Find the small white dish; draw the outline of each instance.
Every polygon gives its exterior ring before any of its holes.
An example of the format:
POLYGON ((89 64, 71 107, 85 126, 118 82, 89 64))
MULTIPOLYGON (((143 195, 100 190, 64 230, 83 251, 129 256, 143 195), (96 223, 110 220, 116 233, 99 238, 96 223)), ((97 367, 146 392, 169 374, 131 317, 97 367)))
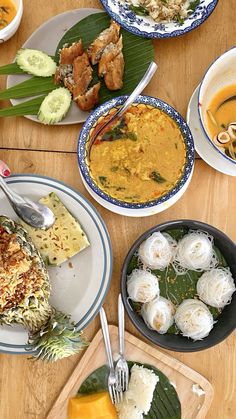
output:
POLYGON ((221 154, 216 151, 211 145, 208 140, 204 132, 199 118, 198 107, 198 100, 200 84, 195 90, 189 102, 187 111, 187 115, 186 119, 192 133, 196 150, 200 157, 208 164, 213 168, 218 171, 227 175, 236 176, 236 168, 234 164, 227 160, 222 158, 221 154))
MULTIPOLYGON (((12 176, 7 179, 8 184, 17 192, 24 196, 27 190, 27 195, 32 199, 37 200, 51 192, 55 192, 69 210, 80 222, 88 237, 90 242, 90 246, 60 266, 48 268, 52 289, 50 300, 51 304, 57 308, 71 315, 72 319, 80 329, 84 329, 94 318, 102 305, 109 287, 112 273, 112 252, 110 240, 106 227, 98 212, 86 198, 77 191, 58 181, 47 177, 32 175, 17 175, 12 176)), ((0 352, 9 353, 30 354, 27 350, 27 344, 28 336, 23 327, 14 324, 10 326, 4 325, 0 326, 0 352)), ((17 218, 4 193, 0 191, 0 197, 1 207, 0 214, 5 215, 13 219, 17 218)))
POLYGON ((15 34, 18 29, 19 26, 22 18, 23 10, 23 0, 12 0, 16 7, 17 12, 16 15, 12 21, 4 28, 0 30, 0 43, 6 42, 9 39, 15 34))
POLYGON ((205 74, 200 85, 199 91, 198 106, 198 111, 200 119, 200 122, 205 133, 207 140, 210 144, 216 151, 220 155, 226 160, 236 167, 236 161, 229 157, 224 153, 224 148, 217 147, 212 140, 208 129, 207 116, 207 110, 212 100, 217 93, 225 87, 231 85, 236 84, 236 75, 235 71, 236 65, 236 47, 233 47, 215 60, 208 69, 205 74))

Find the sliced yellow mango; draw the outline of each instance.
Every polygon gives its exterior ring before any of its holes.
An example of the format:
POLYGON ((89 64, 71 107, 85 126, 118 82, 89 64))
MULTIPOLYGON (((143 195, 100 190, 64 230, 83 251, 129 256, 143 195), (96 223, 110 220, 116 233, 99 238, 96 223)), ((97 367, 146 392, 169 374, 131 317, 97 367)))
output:
POLYGON ((68 406, 68 419, 117 419, 118 417, 115 408, 110 399, 108 392, 102 392, 74 398, 70 398, 68 406))

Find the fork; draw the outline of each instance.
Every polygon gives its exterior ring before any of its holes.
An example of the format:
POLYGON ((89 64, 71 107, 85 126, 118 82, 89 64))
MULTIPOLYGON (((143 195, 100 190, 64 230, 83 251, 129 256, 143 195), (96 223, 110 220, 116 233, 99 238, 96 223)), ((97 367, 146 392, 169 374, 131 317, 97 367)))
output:
POLYGON ((123 398, 123 393, 119 390, 117 386, 117 382, 113 360, 112 353, 111 345, 110 341, 108 325, 106 316, 105 312, 103 308, 101 308, 100 311, 100 318, 103 335, 106 352, 109 366, 110 369, 108 379, 108 387, 110 398, 113 404, 117 404, 121 402, 123 398))
POLYGON ((115 371, 117 379, 118 387, 122 392, 127 391, 128 387, 129 377, 129 370, 127 362, 124 355, 125 350, 124 347, 124 334, 125 330, 124 319, 124 308, 121 296, 121 294, 119 294, 118 301, 118 316, 119 338, 119 358, 116 365, 115 371))

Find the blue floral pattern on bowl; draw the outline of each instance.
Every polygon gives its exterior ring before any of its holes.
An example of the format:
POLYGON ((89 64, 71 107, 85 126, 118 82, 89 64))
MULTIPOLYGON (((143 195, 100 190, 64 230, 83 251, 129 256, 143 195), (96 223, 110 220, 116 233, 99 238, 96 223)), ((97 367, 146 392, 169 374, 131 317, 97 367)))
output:
POLYGON ((196 8, 194 12, 183 22, 157 23, 149 16, 141 16, 136 14, 131 10, 127 1, 125 0, 100 0, 108 14, 126 30, 140 36, 148 38, 167 38, 180 36, 191 31, 201 25, 211 14, 214 10, 219 0, 200 0, 200 4, 196 8))
POLYGON ((89 139, 89 134, 92 127, 97 123, 98 119, 108 113, 113 108, 122 105, 128 96, 121 96, 110 100, 96 108, 88 118, 85 123, 79 135, 77 152, 79 168, 85 181, 96 194, 103 199, 114 205, 125 208, 134 209, 149 208, 165 202, 176 195, 187 182, 192 173, 194 162, 194 144, 191 132, 187 124, 180 114, 176 110, 166 103, 156 98, 148 96, 139 96, 134 103, 137 103, 154 106, 164 112, 176 122, 183 136, 186 147, 186 162, 182 177, 180 179, 173 189, 166 194, 155 200, 143 203, 132 203, 121 201, 112 197, 99 188, 98 186, 91 177, 87 163, 87 146, 89 139))

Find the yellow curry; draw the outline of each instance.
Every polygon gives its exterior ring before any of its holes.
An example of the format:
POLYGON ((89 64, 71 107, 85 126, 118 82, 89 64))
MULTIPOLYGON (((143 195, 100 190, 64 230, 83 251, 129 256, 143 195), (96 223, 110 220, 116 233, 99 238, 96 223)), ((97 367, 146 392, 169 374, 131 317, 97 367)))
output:
POLYGON ((0 0, 0 30, 4 28, 13 20, 16 15, 17 9, 16 11, 16 7, 13 1, 11 0, 0 0))
MULTIPOLYGON (((171 190, 181 178, 184 168, 186 160, 186 146, 181 132, 176 123, 166 114, 160 110, 148 105, 138 104, 140 105, 132 105, 122 118, 115 126, 111 127, 97 139, 90 151, 90 159, 88 162, 91 176, 100 189, 116 199, 127 202, 136 203, 148 202, 157 199, 171 190)), ((103 122, 105 118, 100 118, 95 128, 103 122)), ((114 112, 114 108, 110 113, 114 112)))

